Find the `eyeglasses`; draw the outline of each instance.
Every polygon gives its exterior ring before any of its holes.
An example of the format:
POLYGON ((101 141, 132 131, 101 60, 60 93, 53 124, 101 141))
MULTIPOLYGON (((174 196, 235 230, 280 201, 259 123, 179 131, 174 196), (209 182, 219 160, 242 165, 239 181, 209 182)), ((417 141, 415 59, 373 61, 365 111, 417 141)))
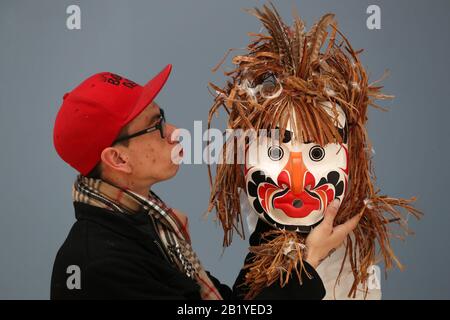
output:
POLYGON ((142 130, 130 135, 118 138, 113 144, 118 143, 144 134, 153 132, 159 129, 161 138, 164 139, 165 137, 165 125, 166 121, 163 109, 160 109, 160 116, 159 120, 157 124, 151 127, 142 130))

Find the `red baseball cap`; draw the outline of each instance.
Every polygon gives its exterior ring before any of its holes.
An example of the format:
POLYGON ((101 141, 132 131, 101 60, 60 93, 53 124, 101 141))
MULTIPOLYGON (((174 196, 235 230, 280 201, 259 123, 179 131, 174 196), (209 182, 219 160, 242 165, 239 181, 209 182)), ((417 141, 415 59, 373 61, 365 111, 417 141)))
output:
POLYGON ((117 137, 122 128, 139 115, 155 98, 166 82, 173 66, 169 64, 156 76, 143 86, 116 74, 109 72, 104 72, 93 75, 84 81, 70 92, 64 95, 62 104, 55 120, 53 138, 56 151, 63 160, 82 174, 87 175, 100 161, 101 152, 112 144, 117 137))

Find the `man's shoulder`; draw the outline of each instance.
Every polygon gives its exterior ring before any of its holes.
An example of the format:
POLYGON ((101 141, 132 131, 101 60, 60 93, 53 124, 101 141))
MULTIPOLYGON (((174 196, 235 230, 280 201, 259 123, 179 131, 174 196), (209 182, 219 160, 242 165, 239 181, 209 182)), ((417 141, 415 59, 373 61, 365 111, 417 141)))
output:
MULTIPOLYGON (((128 237, 126 233, 118 232, 115 228, 91 219, 79 219, 72 227, 66 239, 58 251, 54 263, 52 275, 51 292, 52 298, 61 299, 79 299, 101 296, 109 297, 112 292, 120 293, 120 288, 129 285, 148 283, 151 288, 153 282, 162 277, 169 278, 176 277, 178 272, 165 258, 155 239, 142 235, 134 237, 128 237), (79 272, 80 281, 84 286, 83 290, 68 290, 70 280, 79 272)), ((135 228, 136 235, 144 232, 135 228)))
POLYGON ((102 224, 95 221, 82 219, 75 222, 69 232, 64 242, 61 246, 57 254, 55 262, 62 261, 60 262, 72 261, 87 265, 94 263, 98 260, 111 259, 123 259, 125 256, 128 260, 133 256, 141 258, 154 255, 161 256, 161 252, 159 251, 154 239, 152 236, 143 234, 143 232, 137 228, 133 231, 137 234, 132 238, 125 233, 119 232, 107 224, 102 224))

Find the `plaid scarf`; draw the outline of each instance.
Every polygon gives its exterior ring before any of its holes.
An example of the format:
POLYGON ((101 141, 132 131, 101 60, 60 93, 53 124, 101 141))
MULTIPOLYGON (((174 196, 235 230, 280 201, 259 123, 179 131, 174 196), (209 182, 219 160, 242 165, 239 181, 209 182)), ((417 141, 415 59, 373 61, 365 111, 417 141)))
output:
POLYGON ((200 287, 200 295, 203 300, 221 300, 222 298, 220 294, 206 273, 192 247, 187 227, 187 219, 184 219, 178 215, 171 209, 155 194, 150 190, 147 199, 129 190, 124 190, 114 186, 102 180, 89 178, 79 174, 73 186, 72 194, 74 202, 80 202, 99 207, 109 209, 115 214, 121 214, 130 215, 138 212, 145 211, 153 222, 157 232, 164 247, 164 250, 171 263, 187 276, 197 282, 200 287))

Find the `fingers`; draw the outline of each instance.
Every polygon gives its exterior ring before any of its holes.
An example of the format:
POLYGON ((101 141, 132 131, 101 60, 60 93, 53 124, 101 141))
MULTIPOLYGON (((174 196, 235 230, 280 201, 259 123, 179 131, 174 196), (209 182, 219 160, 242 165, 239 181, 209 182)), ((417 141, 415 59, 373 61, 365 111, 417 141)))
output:
POLYGON ((333 227, 334 220, 336 216, 340 205, 340 201, 338 199, 334 199, 327 208, 324 215, 324 219, 322 223, 327 226, 329 227, 333 227))
POLYGON ((333 237, 335 241, 342 241, 346 238, 348 234, 354 230, 358 224, 361 217, 361 215, 356 215, 344 223, 334 228, 333 231, 332 237, 333 237))

